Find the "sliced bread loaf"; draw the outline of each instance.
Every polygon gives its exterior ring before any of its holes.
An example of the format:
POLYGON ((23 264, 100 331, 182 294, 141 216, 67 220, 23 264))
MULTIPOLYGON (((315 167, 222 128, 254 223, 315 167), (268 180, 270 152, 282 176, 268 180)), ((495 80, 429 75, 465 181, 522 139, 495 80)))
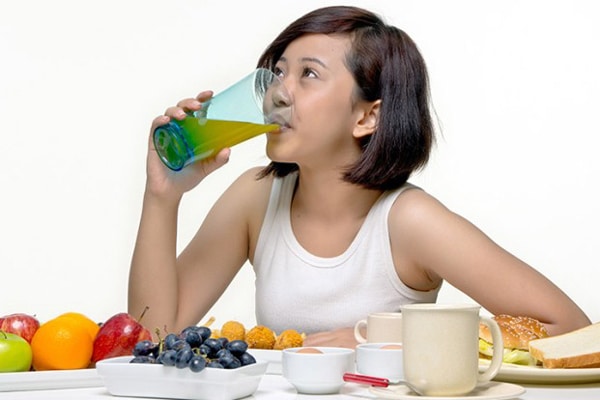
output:
POLYGON ((571 332, 560 335, 539 339, 533 340, 529 342, 529 350, 531 355, 542 363, 545 368, 587 368, 600 367, 600 323, 595 323, 571 332))

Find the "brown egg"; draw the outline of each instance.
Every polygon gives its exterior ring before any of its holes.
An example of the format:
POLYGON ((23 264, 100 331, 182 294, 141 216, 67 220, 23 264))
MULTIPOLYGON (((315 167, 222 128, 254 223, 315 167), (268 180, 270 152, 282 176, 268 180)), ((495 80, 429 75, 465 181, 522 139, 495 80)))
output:
POLYGON ((390 345, 385 345, 380 348, 382 349, 402 349, 402 347, 401 345, 393 344, 388 344, 390 345))
POLYGON ((306 347, 308 348, 303 348, 298 350, 297 353, 316 354, 322 354, 324 353, 320 350, 315 348, 306 347))

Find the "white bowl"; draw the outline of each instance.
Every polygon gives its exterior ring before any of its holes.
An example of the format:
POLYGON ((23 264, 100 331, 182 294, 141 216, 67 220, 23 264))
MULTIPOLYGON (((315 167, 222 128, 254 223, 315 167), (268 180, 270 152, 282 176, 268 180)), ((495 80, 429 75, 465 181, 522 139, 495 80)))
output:
POLYGON ((296 389, 299 393, 310 394, 330 394, 337 393, 344 384, 343 375, 347 372, 353 372, 354 368, 354 350, 346 348, 324 347, 313 347, 321 352, 317 354, 313 353, 303 353, 298 351, 306 348, 303 347, 299 348, 294 348, 284 349, 282 353, 282 369, 283 375, 296 389))
POLYGON ((403 351, 401 347, 401 343, 365 343, 359 344, 356 348, 356 369, 359 374, 367 375, 389 379, 393 383, 404 379, 403 368, 403 351), (392 348, 399 346, 401 348, 392 348))
POLYGON ((179 369, 173 366, 165 366, 158 364, 130 364, 131 356, 125 356, 101 360, 96 364, 96 368, 110 394, 117 396, 204 400, 231 400, 245 397, 254 393, 257 389, 261 379, 267 369, 267 362, 260 360, 253 364, 234 369, 226 369, 206 368, 200 372, 192 372, 189 368, 179 369))

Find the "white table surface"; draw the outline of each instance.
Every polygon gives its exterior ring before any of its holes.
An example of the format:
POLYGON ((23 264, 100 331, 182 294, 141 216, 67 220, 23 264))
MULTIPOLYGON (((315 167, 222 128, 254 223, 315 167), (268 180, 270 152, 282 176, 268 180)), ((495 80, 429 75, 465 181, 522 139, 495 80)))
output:
MULTIPOLYGON (((336 395, 321 396, 317 395, 299 395, 295 390, 281 375, 267 374, 262 379, 258 389, 253 395, 245 399, 270 400, 303 399, 351 400, 362 399, 375 399, 366 386, 350 383, 345 384, 340 393, 336 395)), ((523 400, 600 400, 600 382, 591 384, 567 385, 521 385, 526 388, 526 393, 517 398, 523 400)), ((9 391, 0 392, 0 399, 9 399, 13 400, 26 399, 109 399, 129 399, 134 400, 140 398, 126 397, 112 397, 103 386, 95 387, 45 390, 9 391)))

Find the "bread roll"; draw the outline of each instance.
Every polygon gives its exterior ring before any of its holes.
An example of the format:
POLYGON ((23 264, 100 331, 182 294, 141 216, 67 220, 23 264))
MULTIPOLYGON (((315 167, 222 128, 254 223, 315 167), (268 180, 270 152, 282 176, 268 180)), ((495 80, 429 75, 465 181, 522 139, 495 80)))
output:
MULTIPOLYGON (((538 320, 524 316, 512 316, 503 314, 492 317, 499 325, 502 335, 504 344, 504 348, 510 349, 529 350, 528 344, 532 340, 548 337, 547 329, 538 320)), ((491 334, 487 326, 480 324, 479 337, 488 342, 493 344, 491 334)))

